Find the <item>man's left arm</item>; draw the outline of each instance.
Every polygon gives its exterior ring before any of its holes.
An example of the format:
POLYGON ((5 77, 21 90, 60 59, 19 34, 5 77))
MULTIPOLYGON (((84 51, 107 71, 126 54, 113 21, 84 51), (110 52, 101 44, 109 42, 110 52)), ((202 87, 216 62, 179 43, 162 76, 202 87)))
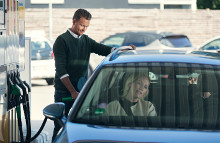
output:
POLYGON ((98 44, 95 40, 91 39, 90 40, 91 48, 91 52, 94 53, 95 53, 102 56, 106 56, 112 52, 113 47, 109 46, 99 43, 98 44))
MULTIPOLYGON (((99 43, 98 43, 94 40, 90 39, 91 41, 92 52, 98 54, 99 55, 106 56, 115 50, 116 48, 109 46, 99 43)), ((135 46, 131 44, 129 45, 135 50, 136 50, 136 46, 135 46)))

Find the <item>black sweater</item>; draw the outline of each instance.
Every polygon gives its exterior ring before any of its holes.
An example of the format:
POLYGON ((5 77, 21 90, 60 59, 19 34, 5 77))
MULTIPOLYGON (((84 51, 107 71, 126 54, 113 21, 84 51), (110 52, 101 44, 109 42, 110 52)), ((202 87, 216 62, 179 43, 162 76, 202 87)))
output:
POLYGON ((74 37, 67 31, 61 35, 57 38, 54 44, 53 49, 55 60, 55 66, 56 70, 55 79, 55 89, 57 90, 68 91, 64 85, 62 83, 60 79, 63 75, 68 74, 71 82, 76 90, 78 90, 77 88, 77 84, 79 80, 81 77, 85 77, 87 79, 88 66, 90 57, 90 53, 95 53, 103 56, 107 56, 111 51, 112 47, 106 46, 97 42, 90 38, 86 35, 82 35, 79 39, 74 37))

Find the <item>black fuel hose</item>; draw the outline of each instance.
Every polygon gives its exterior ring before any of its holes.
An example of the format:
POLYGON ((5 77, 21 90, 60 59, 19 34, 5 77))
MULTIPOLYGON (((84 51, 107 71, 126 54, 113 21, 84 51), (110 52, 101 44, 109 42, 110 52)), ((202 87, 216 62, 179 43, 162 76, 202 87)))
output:
POLYGON ((17 115, 18 125, 20 136, 22 142, 24 142, 23 134, 22 127, 21 115, 20 102, 20 98, 21 94, 20 91, 20 87, 17 85, 12 85, 12 94, 15 95, 16 105, 16 109, 17 115))
POLYGON ((29 115, 27 109, 28 107, 24 104, 26 103, 23 103, 23 107, 25 118, 27 131, 26 136, 26 140, 29 140, 31 136, 31 124, 29 115))
POLYGON ((24 82, 19 82, 21 83, 17 85, 19 85, 23 91, 22 99, 21 103, 23 104, 23 109, 25 118, 27 131, 26 134, 26 140, 29 140, 31 136, 31 125, 30 120, 30 116, 29 112, 30 114, 29 106, 27 106, 27 102, 28 96, 26 89, 26 86, 22 83, 24 82))
MULTIPOLYGON (((28 93, 26 91, 26 87, 28 88, 28 92, 32 91, 30 90, 30 86, 24 81, 25 82, 21 81, 16 81, 21 83, 17 85, 19 85, 19 86, 23 91, 23 98, 22 96, 23 107, 26 123, 27 132, 25 141, 24 142, 22 127, 21 117, 20 104, 17 106, 16 107, 18 119, 18 123, 20 135, 21 139, 20 142, 13 142, 16 143, 29 143, 33 141, 33 140, 37 138, 42 131, 47 121, 47 120, 46 116, 41 126, 37 133, 32 137, 31 136, 31 129, 30 112, 29 100, 28 93)), ((17 99, 17 103, 20 103, 20 99, 18 97, 17 99)))
POLYGON ((24 142, 23 133, 22 129, 22 125, 21 116, 20 105, 18 106, 16 106, 17 115, 18 121, 18 126, 21 140, 21 142, 24 142))
POLYGON ((23 142, 22 141, 18 142, 11 142, 14 143, 29 143, 33 141, 33 140, 37 138, 42 131, 47 121, 47 117, 45 117, 41 126, 37 133, 32 137, 30 139, 23 142))
POLYGON ((38 137, 39 135, 42 131, 47 121, 47 117, 45 117, 41 126, 37 133, 32 137, 28 140, 25 141, 25 143, 29 143, 38 137))
MULTIPOLYGON (((28 96, 27 90, 28 86, 27 88, 26 83, 25 85, 21 79, 20 80, 19 74, 16 74, 14 79, 16 84, 22 89, 23 93, 23 95, 21 95, 21 100, 20 98, 19 104, 21 103, 23 104, 23 108, 26 124, 26 130, 27 128, 26 136, 26 140, 29 140, 31 136, 31 126, 29 112, 30 112, 29 107, 28 105, 27 107, 27 104, 28 100, 27 102, 28 96)), ((19 128, 20 131, 22 129, 19 128)), ((21 135, 21 131, 20 132, 21 135)), ((23 132, 22 133, 23 135, 23 132)))

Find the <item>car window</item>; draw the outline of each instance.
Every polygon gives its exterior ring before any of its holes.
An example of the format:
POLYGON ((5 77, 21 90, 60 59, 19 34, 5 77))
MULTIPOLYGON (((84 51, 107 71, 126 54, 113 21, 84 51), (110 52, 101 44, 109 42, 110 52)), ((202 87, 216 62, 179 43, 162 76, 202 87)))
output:
POLYGON ((179 48, 186 47, 192 47, 191 43, 187 37, 183 36, 167 36, 169 37, 165 37, 160 40, 161 43, 166 46, 179 48))
POLYGON ((33 41, 32 40, 31 45, 32 50, 40 50, 51 49, 51 48, 47 42, 45 41, 33 41))
POLYGON ((210 42, 201 48, 203 50, 216 50, 220 49, 220 38, 218 39, 217 39, 213 41, 210 42))
POLYGON ((125 35, 123 34, 118 34, 120 35, 115 35, 108 38, 102 41, 101 43, 105 45, 115 47, 117 48, 123 45, 121 44, 123 43, 125 39, 125 35))
POLYGON ((52 58, 51 53, 52 53, 52 49, 50 45, 49 45, 47 41, 31 41, 31 59, 34 60, 39 60, 50 59, 52 58))
POLYGON ((135 45, 137 47, 145 46, 146 44, 145 45, 145 40, 144 35, 134 33, 132 34, 128 34, 122 46, 129 46, 131 44, 135 45))
POLYGON ((220 76, 220 71, 219 67, 212 66, 176 63, 141 63, 135 64, 130 63, 126 64, 116 64, 113 66, 104 67, 100 72, 88 91, 82 104, 72 122, 113 126, 129 126, 150 127, 173 128, 212 129, 220 129, 220 124, 219 120, 220 114, 219 106, 220 102, 219 98, 220 76), (136 107, 137 103, 131 105, 135 111, 132 115, 126 114, 124 106, 126 106, 121 104, 120 100, 126 97, 124 93, 133 92, 134 90, 134 97, 140 93, 144 92, 143 88, 148 89, 148 93, 143 97, 142 102, 146 102, 149 104, 139 104, 141 108, 136 107), (129 84, 125 84, 128 80, 130 74, 137 75, 146 75, 150 78, 150 83, 149 87, 143 86, 141 91, 135 89, 138 88, 127 88, 129 84), (109 106, 113 104, 115 106, 109 106))
POLYGON ((145 38, 145 45, 147 45, 159 38, 159 36, 155 35, 151 34, 153 35, 148 34, 150 35, 145 35, 144 40, 145 38))

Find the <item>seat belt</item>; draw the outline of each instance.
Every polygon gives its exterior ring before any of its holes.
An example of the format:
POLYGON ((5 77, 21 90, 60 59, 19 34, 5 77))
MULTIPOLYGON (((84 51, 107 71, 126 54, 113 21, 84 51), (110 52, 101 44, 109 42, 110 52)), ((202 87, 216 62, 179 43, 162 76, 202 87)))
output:
POLYGON ((125 105, 122 99, 120 97, 119 102, 120 104, 128 116, 133 116, 133 114, 130 107, 125 105))

